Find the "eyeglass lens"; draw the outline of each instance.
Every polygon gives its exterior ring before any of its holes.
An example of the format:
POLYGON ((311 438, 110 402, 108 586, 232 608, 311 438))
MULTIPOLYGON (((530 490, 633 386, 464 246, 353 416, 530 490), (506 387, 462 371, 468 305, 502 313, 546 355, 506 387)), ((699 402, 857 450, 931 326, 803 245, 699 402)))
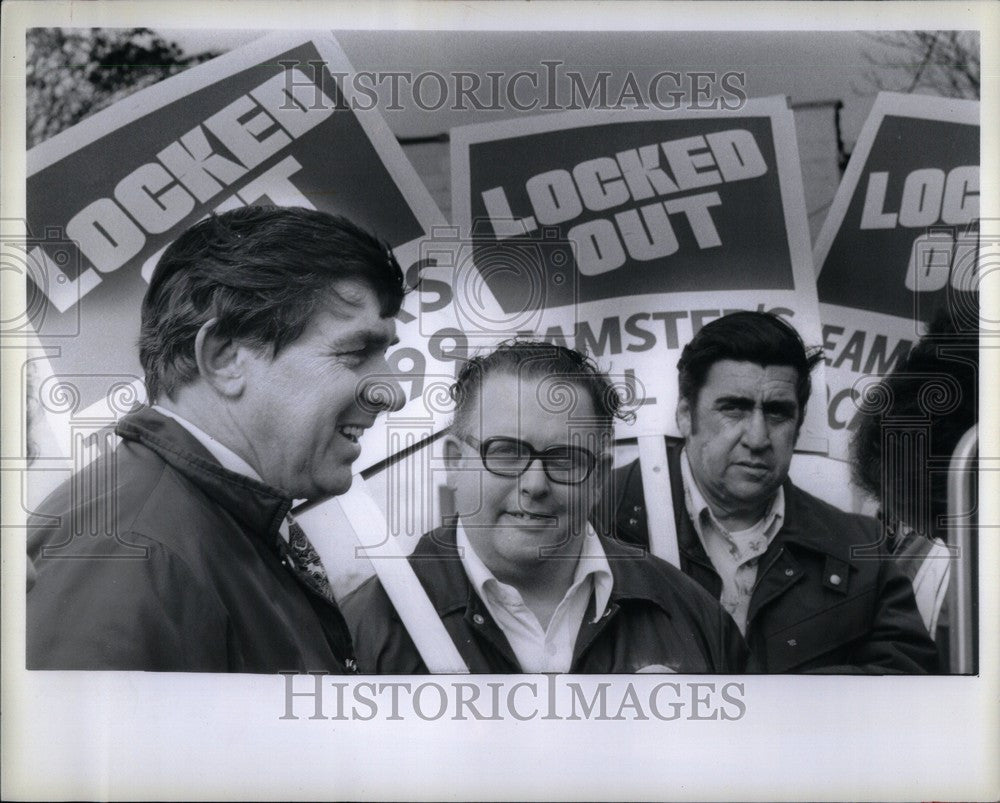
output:
POLYGON ((553 481, 563 483, 583 482, 592 470, 595 458, 589 451, 578 447, 554 447, 538 453, 530 444, 514 439, 496 438, 487 440, 483 453, 484 464, 487 469, 495 473, 507 476, 519 476, 526 470, 535 457, 540 457, 546 472, 553 481))

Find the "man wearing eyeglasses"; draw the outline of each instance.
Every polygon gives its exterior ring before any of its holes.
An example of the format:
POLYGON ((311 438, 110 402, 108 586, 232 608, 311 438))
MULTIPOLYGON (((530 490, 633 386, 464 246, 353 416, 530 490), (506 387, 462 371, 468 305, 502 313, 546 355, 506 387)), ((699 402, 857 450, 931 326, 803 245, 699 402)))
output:
MULTIPOLYGON (((509 341, 490 354, 467 361, 451 391, 456 404, 454 421, 444 446, 449 482, 455 493, 457 519, 423 537, 409 560, 451 638, 473 673, 553 672, 626 673, 641 671, 734 672, 742 671, 746 650, 736 627, 714 599, 676 569, 654 557, 597 536, 588 522, 610 464, 613 421, 622 416, 620 396, 591 360, 570 349, 532 341, 509 341)), ((354 635, 360 672, 414 674, 428 671, 378 580, 374 577, 343 601, 342 607, 354 635)))

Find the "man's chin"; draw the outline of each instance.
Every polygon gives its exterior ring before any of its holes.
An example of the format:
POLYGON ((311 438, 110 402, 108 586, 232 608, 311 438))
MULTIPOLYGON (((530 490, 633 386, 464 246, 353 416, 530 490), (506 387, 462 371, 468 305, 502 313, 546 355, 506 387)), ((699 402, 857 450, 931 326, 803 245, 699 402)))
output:
POLYGON ((555 523, 546 527, 542 526, 527 527, 507 525, 501 528, 498 534, 506 547, 506 552, 512 556, 517 555, 525 559, 536 559, 549 555, 557 554, 570 548, 573 539, 568 535, 565 527, 555 523))
POLYGON ((320 482, 315 484, 310 490, 297 498, 303 498, 309 501, 315 501, 341 495, 345 493, 352 487, 353 481, 353 475, 349 470, 347 472, 326 478, 320 482))
POLYGON ((780 485, 769 478, 758 481, 745 481, 734 484, 729 491, 732 497, 747 505, 759 505, 771 500, 780 485))

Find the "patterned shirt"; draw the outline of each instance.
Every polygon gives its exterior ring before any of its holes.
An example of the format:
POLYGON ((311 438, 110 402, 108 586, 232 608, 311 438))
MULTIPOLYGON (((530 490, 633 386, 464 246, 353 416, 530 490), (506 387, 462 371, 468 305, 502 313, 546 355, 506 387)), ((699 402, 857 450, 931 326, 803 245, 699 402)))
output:
POLYGON ((740 531, 729 531, 715 517, 693 477, 686 451, 681 453, 681 471, 688 514, 705 551, 722 581, 721 604, 732 617, 742 633, 746 634, 749 606, 757 576, 758 563, 780 528, 785 512, 784 489, 780 487, 765 515, 751 527, 740 531))

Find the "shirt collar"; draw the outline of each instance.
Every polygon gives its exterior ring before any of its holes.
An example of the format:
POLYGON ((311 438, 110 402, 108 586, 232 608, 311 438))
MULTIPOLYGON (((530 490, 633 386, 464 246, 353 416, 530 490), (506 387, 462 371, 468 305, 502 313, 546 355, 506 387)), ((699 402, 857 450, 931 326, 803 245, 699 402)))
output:
MULTIPOLYGON (((706 513, 714 526, 723 533, 729 532, 716 518, 693 477, 686 449, 682 449, 680 457, 681 476, 684 488, 685 502, 689 516, 699 536, 703 541, 702 528, 702 518, 706 513)), ((764 523, 763 530, 767 533, 768 541, 776 533, 785 515, 785 495, 783 486, 779 486, 770 506, 760 521, 764 523)))
MULTIPOLYGON (((588 521, 583 538, 583 544, 570 587, 574 587, 589 576, 593 576, 595 604, 595 622, 603 613, 610 598, 613 586, 613 578, 607 557, 595 531, 588 521)), ((486 590, 489 585, 494 584, 502 585, 481 559, 472 546, 460 518, 456 525, 456 545, 459 549, 463 566, 473 587, 481 599, 487 600, 486 590)))
POLYGON ((202 430, 185 418, 159 405, 152 405, 152 409, 165 416, 174 420, 183 427, 204 446, 215 459, 227 470, 263 482, 259 474, 241 457, 210 435, 202 430))

